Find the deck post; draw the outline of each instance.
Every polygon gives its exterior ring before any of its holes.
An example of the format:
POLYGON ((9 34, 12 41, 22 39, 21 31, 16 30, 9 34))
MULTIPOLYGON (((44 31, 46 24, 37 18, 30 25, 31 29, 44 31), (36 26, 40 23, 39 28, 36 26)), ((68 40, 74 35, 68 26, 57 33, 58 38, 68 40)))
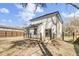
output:
POLYGON ((40 41, 42 41, 42 34, 40 32, 40 41))
POLYGON ((64 40, 64 32, 62 32, 62 40, 64 40))
POLYGON ((50 34, 49 32, 50 36, 50 41, 52 39, 52 35, 51 30, 50 28, 50 34))
POLYGON ((73 42, 75 38, 75 33, 73 31, 73 42))

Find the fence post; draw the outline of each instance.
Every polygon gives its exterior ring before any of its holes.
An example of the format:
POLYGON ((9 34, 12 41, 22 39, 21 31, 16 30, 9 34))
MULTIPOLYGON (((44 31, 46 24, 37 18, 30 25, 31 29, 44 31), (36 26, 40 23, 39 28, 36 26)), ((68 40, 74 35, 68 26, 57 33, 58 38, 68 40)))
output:
POLYGON ((74 42, 75 33, 73 31, 73 40, 74 42))
POLYGON ((62 40, 64 40, 64 32, 62 32, 62 40))

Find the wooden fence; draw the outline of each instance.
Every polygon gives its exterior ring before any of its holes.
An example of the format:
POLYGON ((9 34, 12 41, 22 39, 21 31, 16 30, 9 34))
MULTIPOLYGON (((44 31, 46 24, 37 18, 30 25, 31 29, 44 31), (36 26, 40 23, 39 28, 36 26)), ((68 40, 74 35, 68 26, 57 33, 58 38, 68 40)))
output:
POLYGON ((25 32, 15 31, 0 31, 0 37, 12 37, 23 36, 25 35, 25 32))
POLYGON ((70 34, 69 33, 65 34, 65 32, 63 32, 62 39, 66 41, 74 41, 79 37, 79 33, 73 32, 70 34))

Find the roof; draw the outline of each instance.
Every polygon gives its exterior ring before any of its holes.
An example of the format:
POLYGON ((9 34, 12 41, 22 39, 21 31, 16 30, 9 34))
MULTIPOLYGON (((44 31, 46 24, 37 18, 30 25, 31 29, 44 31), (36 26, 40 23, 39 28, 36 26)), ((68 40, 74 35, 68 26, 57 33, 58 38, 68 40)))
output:
POLYGON ((19 30, 23 30, 23 28, 15 27, 8 26, 0 25, 0 28, 9 29, 19 30))
POLYGON ((30 20, 30 21, 34 21, 37 20, 42 17, 47 16, 53 14, 58 14, 60 17, 61 19, 60 13, 57 11, 50 13, 37 17, 30 20))

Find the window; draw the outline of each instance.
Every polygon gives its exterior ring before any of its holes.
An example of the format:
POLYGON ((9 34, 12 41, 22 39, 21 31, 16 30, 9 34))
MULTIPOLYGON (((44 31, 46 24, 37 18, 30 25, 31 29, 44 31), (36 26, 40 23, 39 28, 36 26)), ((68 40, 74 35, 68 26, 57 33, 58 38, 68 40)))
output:
POLYGON ((38 34, 37 33, 37 28, 34 28, 34 35, 38 34))
POLYGON ((51 31, 51 29, 46 29, 45 31, 45 35, 46 37, 50 37, 51 31))

